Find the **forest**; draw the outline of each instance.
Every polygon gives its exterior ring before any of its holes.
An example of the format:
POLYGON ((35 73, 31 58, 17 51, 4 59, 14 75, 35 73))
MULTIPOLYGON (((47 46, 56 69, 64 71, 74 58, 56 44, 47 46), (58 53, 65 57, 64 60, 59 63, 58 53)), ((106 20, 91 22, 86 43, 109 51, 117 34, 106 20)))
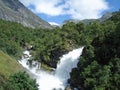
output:
MULTIPOLYGON (((88 24, 85 24, 81 22, 77 23, 70 22, 65 24, 61 27, 57 27, 53 29, 42 29, 44 28, 37 29, 33 29, 25 27, 20 24, 12 22, 1 20, 0 21, 0 50, 9 55, 13 58, 17 60, 19 59, 23 51, 23 50, 28 49, 31 44, 33 47, 31 51, 32 56, 34 56, 29 60, 35 60, 44 64, 50 67, 56 68, 57 62, 59 61, 59 57, 68 52, 74 49, 79 47, 84 46, 83 54, 82 55, 79 61, 77 68, 74 68, 70 74, 71 78, 67 81, 70 83, 71 87, 75 87, 79 89, 80 90, 120 90, 120 37, 120 11, 115 11, 117 12, 114 12, 112 17, 107 20, 103 22, 95 21, 88 24)), ((14 74, 4 82, 1 81, 5 78, 0 73, 0 84, 3 84, 0 87, 1 90, 37 90, 37 85, 34 80, 32 80, 28 77, 26 73, 17 73, 19 74, 14 74), (17 81, 16 77, 21 77, 19 78, 22 82, 23 78, 25 78, 28 84, 31 83, 27 86, 32 86, 33 89, 25 88, 24 84, 23 83, 19 85, 14 85, 15 83, 14 81, 18 82, 17 81), (5 89, 4 84, 10 85, 9 89, 5 89)))

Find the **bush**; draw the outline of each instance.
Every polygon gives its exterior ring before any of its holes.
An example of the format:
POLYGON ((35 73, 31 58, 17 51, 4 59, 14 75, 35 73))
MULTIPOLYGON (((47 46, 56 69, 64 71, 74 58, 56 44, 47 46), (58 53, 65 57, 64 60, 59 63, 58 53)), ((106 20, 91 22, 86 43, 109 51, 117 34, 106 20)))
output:
POLYGON ((7 89, 5 90, 38 90, 38 85, 36 84, 36 80, 31 79, 28 74, 27 74, 24 72, 20 72, 18 73, 13 74, 15 75, 10 76, 7 82, 6 83, 7 88, 6 86, 7 89))

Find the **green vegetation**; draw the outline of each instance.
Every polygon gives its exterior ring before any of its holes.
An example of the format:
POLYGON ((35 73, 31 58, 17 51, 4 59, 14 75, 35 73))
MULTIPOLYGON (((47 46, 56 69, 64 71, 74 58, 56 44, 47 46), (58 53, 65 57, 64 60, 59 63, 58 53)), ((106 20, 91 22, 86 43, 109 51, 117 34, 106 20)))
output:
MULTIPOLYGON (((18 73, 17 73, 11 76, 10 77, 7 82, 7 84, 10 86, 8 88, 11 90, 38 90, 38 85, 37 85, 35 80, 31 79, 30 79, 29 75, 24 72, 20 72, 18 73)), ((8 90, 8 89, 7 88, 7 90, 8 90)))
POLYGON ((37 86, 38 86, 36 83, 36 81, 31 79, 30 78, 25 72, 21 72, 19 71, 24 71, 23 67, 19 64, 18 63, 16 60, 12 59, 12 58, 1 51, 0 52, 0 90, 38 90, 37 86))
POLYGON ((24 27, 21 25, 16 23, 0 20, 0 50, 1 50, 6 53, 13 57, 17 58, 21 55, 22 51, 22 50, 28 48, 31 44, 33 47, 32 53, 33 57, 31 60, 38 60, 38 61, 48 65, 48 66, 55 67, 58 61, 60 56, 61 56, 65 53, 75 48, 85 45, 89 44, 92 40, 92 39, 98 35, 97 32, 98 28, 95 27, 95 25, 99 25, 98 22, 95 22, 91 24, 87 25, 85 25, 82 23, 81 22, 76 24, 71 22, 70 22, 66 24, 61 28, 58 27, 52 30, 46 29, 37 29, 39 30, 24 27), (96 30, 93 30, 93 28, 96 28, 96 30))
MULTIPOLYGON (((120 86, 120 30, 120 12, 115 12, 111 18, 101 23, 96 21, 90 23, 86 25, 80 22, 76 24, 72 22, 67 23, 60 28, 59 27, 52 29, 54 30, 44 29, 33 29, 24 27, 21 25, 16 23, 0 20, 0 50, 9 55, 15 58, 18 58, 21 54, 24 49, 28 49, 31 44, 33 47, 31 52, 32 56, 31 60, 36 60, 44 65, 52 67, 56 67, 56 65, 58 61, 60 56, 61 56, 65 53, 75 48, 77 48, 81 46, 85 46, 77 68, 73 69, 70 75, 71 77, 69 81, 71 85, 71 86, 79 88, 79 90, 82 88, 86 90, 118 90, 120 89, 119 84, 120 86)), ((5 78, 2 75, 0 76, 1 80, 5 78)), ((4 81, 0 81, 0 83, 5 83, 4 81)), ((5 64, 2 64, 2 69, 5 64)))
POLYGON ((1 51, 0 52, 0 75, 4 76, 5 80, 6 79, 12 74, 17 72, 22 71, 24 70, 21 65, 19 65, 17 61, 13 59, 9 56, 5 54, 1 51))
POLYGON ((37 86, 36 81, 30 78, 29 75, 24 72, 18 72, 20 73, 16 73, 9 77, 9 79, 5 81, 1 81, 4 80, 3 77, 0 76, 0 90, 38 90, 38 84, 37 86))
MULTIPOLYGON (((87 45, 84 49, 83 53, 78 64, 78 67, 74 69, 73 70, 70 75, 71 75, 71 79, 69 80, 71 85, 71 86, 79 88, 81 90, 81 89, 90 90, 119 90, 120 88, 120 51, 120 16, 120 12, 116 12, 110 19, 104 22, 99 24, 101 26, 99 34, 96 38, 94 38, 91 44, 87 45)), ((98 29, 98 26, 97 27, 98 29)))

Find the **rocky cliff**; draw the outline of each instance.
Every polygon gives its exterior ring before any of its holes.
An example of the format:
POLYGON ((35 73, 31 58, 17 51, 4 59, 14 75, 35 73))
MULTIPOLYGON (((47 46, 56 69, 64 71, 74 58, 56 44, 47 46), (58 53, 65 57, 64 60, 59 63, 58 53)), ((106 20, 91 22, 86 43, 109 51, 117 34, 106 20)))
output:
POLYGON ((17 0, 0 0, 0 18, 7 21, 11 21, 20 23, 25 26, 35 28, 52 28, 52 26, 48 23, 37 16, 33 13, 21 3, 17 0))

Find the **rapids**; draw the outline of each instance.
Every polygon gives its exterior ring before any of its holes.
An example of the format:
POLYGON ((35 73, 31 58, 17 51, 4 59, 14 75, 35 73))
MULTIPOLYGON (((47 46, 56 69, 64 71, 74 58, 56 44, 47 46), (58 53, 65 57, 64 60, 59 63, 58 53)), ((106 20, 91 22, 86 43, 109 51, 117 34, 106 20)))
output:
POLYGON ((29 52, 30 51, 24 51, 23 54, 27 56, 22 57, 22 60, 19 60, 19 63, 30 72, 33 74, 39 86, 39 88, 38 86, 39 90, 64 90, 67 84, 68 84, 67 81, 70 77, 69 73, 71 72, 72 68, 75 68, 77 66, 78 60, 80 56, 82 53, 83 47, 77 49, 75 49, 66 54, 61 57, 59 63, 58 61, 57 67, 54 72, 54 73, 41 70, 42 69, 38 70, 38 64, 35 64, 38 62, 33 62, 34 66, 35 67, 29 67, 28 63, 28 59, 29 60, 31 56, 29 52))

